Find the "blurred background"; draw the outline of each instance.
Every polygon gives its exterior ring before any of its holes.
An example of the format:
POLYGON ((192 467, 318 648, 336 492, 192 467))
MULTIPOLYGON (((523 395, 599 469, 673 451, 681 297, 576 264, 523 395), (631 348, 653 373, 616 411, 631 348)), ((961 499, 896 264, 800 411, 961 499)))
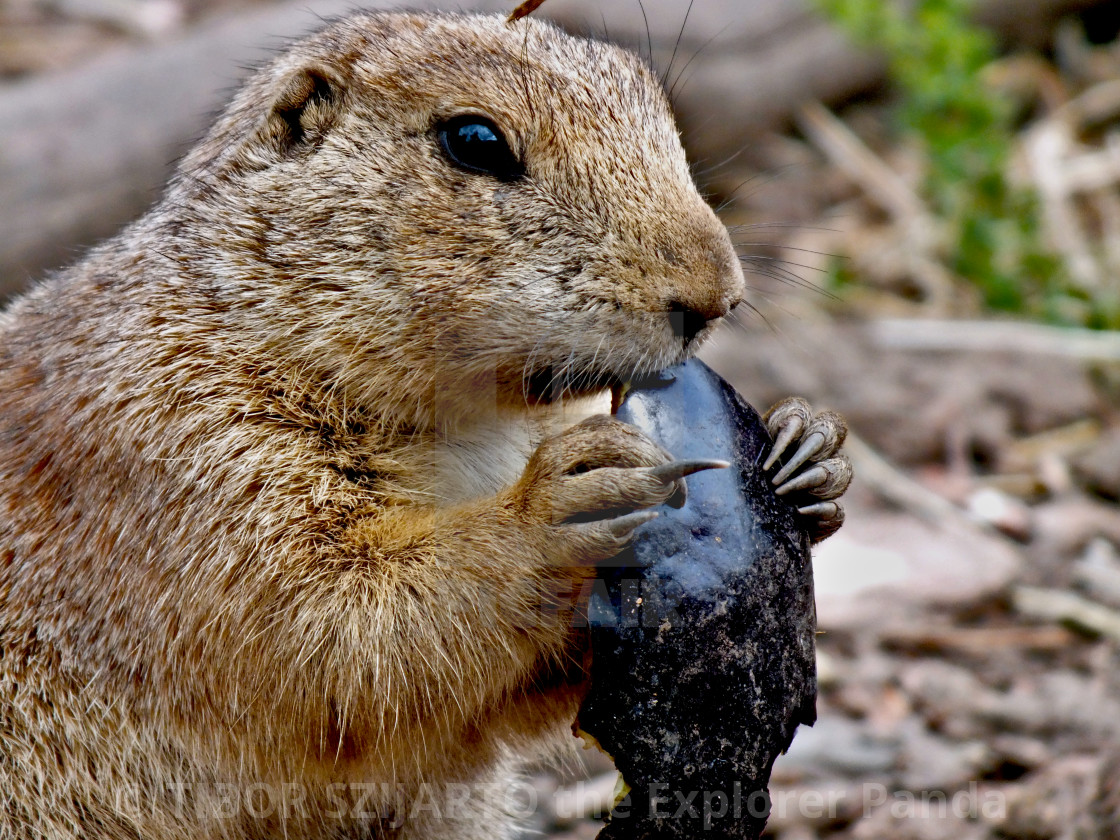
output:
MULTIPOLYGON (((785 840, 843 838, 1120 838, 1120 2, 1099 0, 647 0, 550 0, 539 11, 572 29, 618 40, 651 58, 673 95, 697 177, 730 226, 749 273, 752 297, 702 354, 760 408, 791 392, 846 414, 854 432, 847 449, 857 469, 845 527, 815 553, 819 622, 820 721, 800 734, 774 771, 772 834, 785 840)), ((351 0, 0 0, 0 300, 136 217, 156 196, 176 157, 198 136, 248 67, 351 0)), ((589 753, 582 766, 530 768, 525 791, 536 829, 550 838, 592 838, 615 783, 609 762, 589 753)), ((459 5, 505 11, 515 4, 492 1, 459 5)))

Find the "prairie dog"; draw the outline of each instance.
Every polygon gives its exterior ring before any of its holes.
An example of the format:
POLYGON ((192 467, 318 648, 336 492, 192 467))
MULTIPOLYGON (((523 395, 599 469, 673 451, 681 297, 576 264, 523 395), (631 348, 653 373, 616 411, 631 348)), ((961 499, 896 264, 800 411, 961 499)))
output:
POLYGON ((0 838, 507 837, 499 784, 506 759, 568 737, 584 673, 577 593, 598 562, 618 552, 647 508, 670 499, 678 484, 650 472, 672 459, 633 429, 602 415, 575 424, 566 409, 624 379, 683 360, 744 294, 744 280, 727 232, 695 189, 661 85, 639 58, 608 44, 574 38, 543 22, 481 15, 354 14, 295 44, 248 80, 149 213, 73 267, 43 282, 0 314, 0 838))

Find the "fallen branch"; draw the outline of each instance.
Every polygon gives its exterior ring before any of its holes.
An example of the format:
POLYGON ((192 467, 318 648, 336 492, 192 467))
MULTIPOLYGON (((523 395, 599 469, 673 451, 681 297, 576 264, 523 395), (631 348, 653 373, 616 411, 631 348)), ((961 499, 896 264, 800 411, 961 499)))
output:
POLYGON ((1065 623, 1078 629, 1108 638, 1114 641, 1120 641, 1120 613, 1068 591, 1024 586, 1019 586, 1012 591, 1012 602, 1015 610, 1025 617, 1048 621, 1065 623))
POLYGON ((880 319, 869 323, 868 333, 872 341, 880 348, 911 351, 966 351, 1055 356, 1095 362, 1120 362, 1120 333, 1075 328, 1055 327, 1008 321, 951 320, 937 319, 900 319, 880 319))
POLYGON ((1060 626, 1027 627, 1019 626, 993 627, 936 627, 919 625, 913 626, 887 626, 877 634, 882 643, 892 648, 924 652, 941 652, 960 653, 976 656, 987 656, 998 650, 1014 649, 1048 651, 1058 651, 1069 648, 1076 640, 1074 634, 1060 626))
POLYGON ((930 523, 943 527, 947 526, 975 535, 992 536, 995 532, 976 522, 952 502, 933 492, 898 469, 855 434, 849 433, 844 445, 844 451, 852 461, 854 471, 860 484, 870 489, 884 499, 930 523))

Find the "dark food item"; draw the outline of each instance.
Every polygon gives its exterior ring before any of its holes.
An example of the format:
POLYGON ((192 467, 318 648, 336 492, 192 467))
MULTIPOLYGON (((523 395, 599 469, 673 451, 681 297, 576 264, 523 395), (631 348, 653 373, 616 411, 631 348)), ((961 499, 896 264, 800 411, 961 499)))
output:
POLYGON ((761 467, 772 441, 759 416, 719 375, 694 359, 668 371, 676 380, 630 391, 618 408, 617 416, 643 430, 679 459, 706 458, 731 461, 731 468, 704 471, 688 477, 688 501, 679 511, 663 505, 658 518, 639 527, 634 544, 599 580, 588 604, 592 655, 590 687, 575 728, 594 737, 615 762, 631 792, 612 812, 598 840, 645 840, 655 838, 758 838, 769 812, 768 783, 774 759, 788 747, 797 724, 815 721, 816 680, 814 645, 815 618, 808 534, 799 526, 797 510, 776 495, 761 467))

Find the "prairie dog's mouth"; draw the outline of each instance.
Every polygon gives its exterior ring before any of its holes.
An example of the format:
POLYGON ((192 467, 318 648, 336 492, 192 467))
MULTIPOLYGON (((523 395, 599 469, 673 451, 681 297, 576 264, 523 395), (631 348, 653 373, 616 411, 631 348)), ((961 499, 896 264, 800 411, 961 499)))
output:
POLYGON ((610 371, 585 371, 547 367, 529 373, 523 381, 524 396, 534 404, 549 404, 565 398, 584 396, 609 389, 613 390, 629 378, 610 371))
POLYGON ((624 361, 609 365, 603 359, 597 363, 589 354, 585 359, 573 358, 548 360, 540 358, 535 366, 502 366, 497 372, 499 392, 515 406, 553 405, 568 400, 582 400, 589 397, 601 397, 605 400, 607 394, 629 382, 644 382, 647 377, 655 376, 666 365, 671 365, 681 361, 671 355, 668 359, 657 356, 637 359, 643 364, 641 368, 631 367, 624 361))
POLYGON ((511 381, 507 380, 525 400, 532 404, 551 404, 567 398, 580 398, 611 390, 618 402, 624 393, 622 389, 632 383, 637 387, 655 387, 665 369, 686 360, 693 354, 692 349, 673 341, 669 342, 644 342, 645 351, 641 353, 641 347, 627 347, 620 353, 601 352, 599 347, 593 354, 585 349, 576 350, 567 358, 541 358, 535 367, 508 371, 511 381))
POLYGON ((667 369, 637 375, 611 387, 611 415, 617 414, 619 407, 632 389, 654 389, 664 387, 675 381, 675 375, 667 369))
POLYGON ((632 386, 629 380, 611 387, 611 404, 610 413, 612 416, 617 414, 619 407, 632 386))
POLYGON ((657 388, 671 383, 675 378, 663 368, 634 370, 624 373, 609 371, 585 371, 553 368, 549 367, 532 372, 523 379, 524 396, 534 404, 549 404, 564 398, 578 398, 609 390, 611 394, 611 414, 615 412, 631 388, 657 388))

